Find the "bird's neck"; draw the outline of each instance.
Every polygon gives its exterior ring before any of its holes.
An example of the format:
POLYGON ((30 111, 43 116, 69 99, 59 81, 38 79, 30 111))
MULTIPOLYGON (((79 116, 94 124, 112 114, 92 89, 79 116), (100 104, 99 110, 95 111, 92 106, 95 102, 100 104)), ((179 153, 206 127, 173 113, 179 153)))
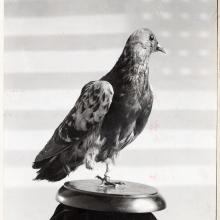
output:
POLYGON ((142 90, 146 89, 149 85, 149 69, 148 65, 149 61, 149 55, 147 55, 145 51, 141 48, 131 48, 127 48, 125 47, 120 57, 114 67, 110 72, 111 76, 112 74, 117 81, 118 82, 127 85, 127 86, 135 89, 135 88, 142 91, 142 90))

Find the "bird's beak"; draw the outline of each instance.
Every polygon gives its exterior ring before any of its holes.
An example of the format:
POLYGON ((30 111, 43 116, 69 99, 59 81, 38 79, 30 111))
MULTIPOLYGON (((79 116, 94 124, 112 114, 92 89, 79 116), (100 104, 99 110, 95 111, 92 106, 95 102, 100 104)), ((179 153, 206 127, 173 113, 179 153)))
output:
POLYGON ((156 48, 156 51, 158 51, 162 52, 166 54, 166 52, 163 47, 162 47, 158 44, 156 48))

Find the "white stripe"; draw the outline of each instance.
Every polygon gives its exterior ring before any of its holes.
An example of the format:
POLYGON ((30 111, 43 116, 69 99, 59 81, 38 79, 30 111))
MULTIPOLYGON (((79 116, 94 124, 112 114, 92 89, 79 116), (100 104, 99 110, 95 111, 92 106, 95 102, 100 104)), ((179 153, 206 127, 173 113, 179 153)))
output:
POLYGON ((21 51, 15 52, 6 52, 4 57, 5 59, 5 73, 11 72, 16 73, 34 73, 39 72, 37 73, 45 72, 49 73, 60 72, 92 72, 99 71, 105 73, 111 69, 121 54, 122 50, 112 49, 107 50, 87 51, 78 51, 72 52, 68 51, 64 52, 25 52, 21 51))
MULTIPOLYGON (((131 166, 121 167, 115 165, 111 170, 111 179, 117 179, 138 182, 157 187, 158 186, 186 186, 191 185, 198 186, 215 185, 215 166, 175 166, 153 167, 141 167, 135 168, 131 166)), ((96 174, 103 175, 105 167, 103 164, 98 164, 95 169, 96 170, 90 171, 82 167, 81 167, 64 180, 58 183, 49 183, 45 181, 37 182, 33 182, 32 178, 34 178, 36 174, 36 170, 32 170, 31 168, 5 168, 5 176, 4 183, 7 188, 14 187, 18 187, 49 186, 55 185, 60 186, 66 181, 74 180, 79 179, 90 179, 95 178, 96 174)))
POLYGON ((5 18, 5 36, 22 36, 26 35, 30 36, 37 35, 37 36, 42 35, 62 35, 85 34, 101 34, 120 33, 124 33, 129 30, 129 26, 128 17, 124 14, 106 15, 100 14, 101 15, 81 15, 65 17, 52 17, 46 18, 38 17, 18 18, 5 18))
MULTIPOLYGON (((61 72, 59 73, 80 72, 99 72, 104 74, 111 70, 120 56, 123 50, 124 44, 122 44, 121 48, 104 49, 92 50, 85 50, 63 51, 26 51, 22 50, 16 51, 6 51, 4 55, 4 63, 5 73, 23 73, 54 73, 61 72)), ((180 72, 184 72, 186 69, 189 70, 189 68, 180 67, 180 72)), ((155 68, 155 60, 151 63, 153 64, 152 69, 155 68)), ((161 66, 160 70, 163 71, 163 66, 161 66)))
MULTIPOLYGON (((215 149, 216 145, 216 130, 179 130, 178 131, 172 130, 172 132, 164 130, 152 130, 147 127, 136 140, 127 147, 128 150, 141 149, 176 149, 215 149)), ((5 150, 33 150, 40 151, 44 146, 52 135, 54 130, 29 131, 4 131, 4 142, 5 150)))
MULTIPOLYGON (((80 93, 80 90, 55 90, 51 91, 49 90, 31 91, 25 90, 24 92, 20 91, 12 91, 8 90, 5 94, 5 101, 4 106, 5 110, 58 110, 69 111, 74 105, 80 93)), ((201 91, 175 91, 177 92, 169 91, 154 91, 154 102, 153 109, 156 110, 216 110, 217 108, 216 95, 218 95, 213 92, 201 91)))

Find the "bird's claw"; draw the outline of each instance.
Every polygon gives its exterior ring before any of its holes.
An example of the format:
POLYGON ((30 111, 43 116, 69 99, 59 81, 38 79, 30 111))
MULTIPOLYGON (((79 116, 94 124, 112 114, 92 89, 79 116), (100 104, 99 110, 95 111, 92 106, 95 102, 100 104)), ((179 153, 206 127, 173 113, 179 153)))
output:
POLYGON ((125 185, 125 183, 120 181, 111 182, 109 176, 105 175, 103 176, 105 177, 101 177, 98 175, 95 177, 101 180, 101 185, 99 186, 111 186, 116 188, 118 185, 125 185))

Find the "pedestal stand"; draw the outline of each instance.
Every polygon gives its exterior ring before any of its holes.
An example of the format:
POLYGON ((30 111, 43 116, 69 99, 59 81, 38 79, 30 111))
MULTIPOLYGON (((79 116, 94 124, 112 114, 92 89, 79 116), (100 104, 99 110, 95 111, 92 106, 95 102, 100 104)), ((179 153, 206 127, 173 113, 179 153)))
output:
POLYGON ((82 220, 115 220, 119 219, 134 220, 156 220, 155 216, 151 213, 164 209, 166 206, 165 201, 155 188, 142 184, 124 181, 125 185, 120 185, 115 188, 110 186, 100 186, 100 180, 79 180, 77 181, 66 182, 59 190, 57 194, 57 201, 61 203, 57 208, 51 220, 75 220, 73 219, 82 220))

